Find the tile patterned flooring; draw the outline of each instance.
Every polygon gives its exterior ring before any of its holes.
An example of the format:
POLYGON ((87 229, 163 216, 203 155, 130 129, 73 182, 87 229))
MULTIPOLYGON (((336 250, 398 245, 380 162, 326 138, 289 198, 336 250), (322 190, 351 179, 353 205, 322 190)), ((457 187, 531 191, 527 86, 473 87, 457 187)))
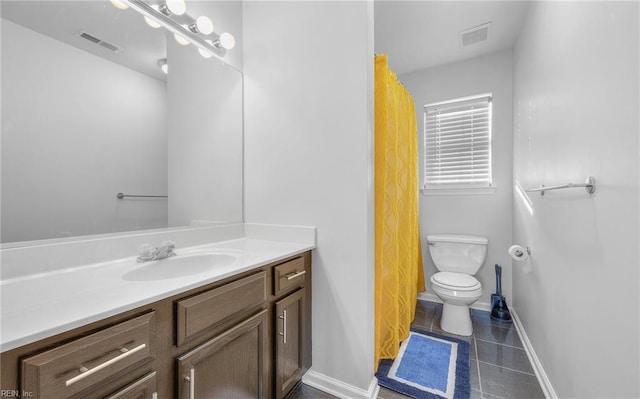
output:
MULTIPOLYGON (((535 376, 514 325, 495 322, 490 319, 489 312, 484 311, 472 310, 472 317, 474 328, 474 334, 470 337, 461 337, 449 334, 440 329, 440 320, 442 312, 442 304, 423 301, 418 301, 413 327, 423 330, 464 339, 471 344, 470 372, 471 376, 471 399, 485 398, 490 399, 544 399, 544 395, 535 376)), ((334 399, 335 397, 301 383, 289 396, 288 399, 334 399)), ((381 387, 378 399, 407 399, 408 397, 381 387)))

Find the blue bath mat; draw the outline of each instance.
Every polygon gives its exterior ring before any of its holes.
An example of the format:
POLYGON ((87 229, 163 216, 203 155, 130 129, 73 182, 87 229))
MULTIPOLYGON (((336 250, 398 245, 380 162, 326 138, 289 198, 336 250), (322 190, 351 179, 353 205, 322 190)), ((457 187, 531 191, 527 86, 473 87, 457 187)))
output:
POLYGON ((469 372, 470 356, 470 345, 466 341, 412 329, 409 338, 402 343, 397 357, 393 360, 381 360, 376 376, 381 386, 417 399, 468 399, 470 395, 470 376, 469 372))

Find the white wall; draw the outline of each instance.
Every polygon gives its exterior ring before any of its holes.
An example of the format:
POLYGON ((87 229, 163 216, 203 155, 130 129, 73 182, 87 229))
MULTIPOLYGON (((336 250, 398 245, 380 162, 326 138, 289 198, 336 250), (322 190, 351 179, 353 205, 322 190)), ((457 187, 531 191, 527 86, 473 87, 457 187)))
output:
POLYGON ((243 194, 242 187, 243 99, 242 74, 214 58, 204 59, 193 46, 181 46, 170 37, 167 41, 167 48, 169 71, 167 78, 168 111, 167 115, 168 135, 168 162, 169 226, 192 225, 195 221, 219 222, 242 221, 243 194))
POLYGON ((487 260, 476 276, 483 286, 483 295, 474 306, 490 307, 490 295, 495 292, 495 263, 503 265, 503 292, 509 305, 512 299, 510 258, 506 250, 512 243, 511 230, 512 182, 512 52, 508 50, 456 63, 431 68, 403 75, 399 77, 411 93, 416 104, 416 116, 418 123, 421 187, 423 183, 424 141, 424 105, 436 102, 485 93, 493 93, 492 147, 493 183, 495 190, 492 194, 420 195, 420 218, 425 276, 427 280, 427 292, 433 300, 434 293, 427 279, 437 271, 428 253, 425 237, 429 234, 447 233, 481 235, 489 239, 487 260))
POLYGON ((317 249, 313 254, 313 371, 354 387, 360 393, 369 389, 373 378, 373 267, 371 159, 373 78, 372 6, 365 2, 320 2, 245 2, 244 7, 245 138, 245 208, 246 222, 309 225, 317 226, 317 249))
POLYGON ((167 189, 166 174, 166 152, 167 140, 164 118, 166 89, 164 83, 2 19, 2 239, 7 242, 162 227, 167 223, 167 200, 116 200, 117 192, 137 194, 165 194, 167 189))
POLYGON ((531 342, 558 397, 565 398, 639 397, 639 337, 638 212, 639 150, 639 6, 637 2, 534 2, 516 46, 514 60, 514 178, 525 187, 583 181, 590 174, 598 180, 597 192, 590 197, 583 189, 548 192, 544 197, 531 193, 532 212, 516 194, 514 198, 514 237, 516 242, 532 245, 531 273, 526 273, 519 267, 514 270, 514 304, 531 342))

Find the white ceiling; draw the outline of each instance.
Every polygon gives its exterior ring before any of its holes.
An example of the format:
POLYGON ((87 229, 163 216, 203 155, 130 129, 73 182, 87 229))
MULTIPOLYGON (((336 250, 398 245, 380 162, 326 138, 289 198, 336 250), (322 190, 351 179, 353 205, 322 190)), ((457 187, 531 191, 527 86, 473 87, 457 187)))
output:
POLYGON ((395 73, 400 74, 480 56, 512 47, 516 40, 528 9, 529 3, 524 1, 455 1, 448 0, 432 1, 409 1, 375 0, 374 4, 375 24, 375 53, 380 54, 388 54, 389 65, 395 73), (459 32, 488 22, 491 22, 488 41, 462 47, 459 32))

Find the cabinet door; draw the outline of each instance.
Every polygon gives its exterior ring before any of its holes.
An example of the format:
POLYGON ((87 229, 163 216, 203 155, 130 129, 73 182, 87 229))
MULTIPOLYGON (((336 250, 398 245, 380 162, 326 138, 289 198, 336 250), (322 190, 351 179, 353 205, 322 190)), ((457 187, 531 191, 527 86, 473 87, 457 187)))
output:
POLYGON ((156 384, 156 371, 149 374, 106 398, 107 399, 157 399, 156 384))
POLYGON ((268 310, 263 311, 181 356, 177 359, 179 399, 254 399, 258 398, 268 399, 269 380, 268 376, 269 368, 269 362, 266 356, 268 342, 267 338, 268 310))
POLYGON ((305 289, 303 288, 277 302, 275 307, 276 315, 276 368, 275 372, 276 378, 276 399, 282 399, 288 394, 302 376, 304 369, 304 352, 306 349, 304 345, 304 338, 307 333, 306 328, 305 295, 305 289))

